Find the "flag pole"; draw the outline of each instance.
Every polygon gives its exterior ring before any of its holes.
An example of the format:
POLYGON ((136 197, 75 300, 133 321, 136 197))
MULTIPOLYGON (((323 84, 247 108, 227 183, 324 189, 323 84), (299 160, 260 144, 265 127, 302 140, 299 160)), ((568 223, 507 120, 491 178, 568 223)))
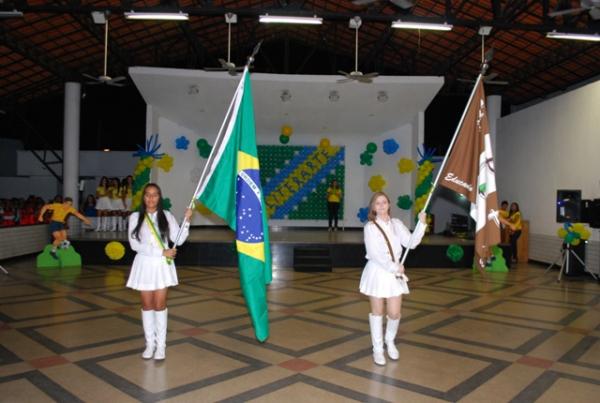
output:
MULTIPOLYGON (((487 63, 484 63, 480 73, 475 82, 474 86, 467 103, 450 143, 448 149, 436 176, 431 189, 421 212, 425 212, 429 204, 442 172, 446 164, 451 151, 457 138, 459 132, 462 126, 467 113, 467 111, 472 101, 479 83, 483 78, 483 76, 488 67, 487 63)), ((413 231, 410 236, 408 245, 403 254, 400 264, 403 265, 407 257, 410 250, 410 246, 412 243, 413 235, 415 231, 413 231)), ((419 220, 416 226, 422 225, 419 220)))
MULTIPOLYGON (((222 141, 225 127, 229 119, 237 98, 241 89, 243 88, 244 79, 248 73, 250 65, 254 62, 256 54, 257 54, 262 44, 262 39, 255 47, 252 53, 248 58, 241 77, 228 108, 224 119, 219 130, 213 146, 202 172, 195 190, 188 205, 188 208, 192 208, 197 194, 206 179, 207 168, 214 163, 215 156, 215 152, 222 141)), ((174 245, 176 247, 183 230, 184 218, 179 228, 174 245)))

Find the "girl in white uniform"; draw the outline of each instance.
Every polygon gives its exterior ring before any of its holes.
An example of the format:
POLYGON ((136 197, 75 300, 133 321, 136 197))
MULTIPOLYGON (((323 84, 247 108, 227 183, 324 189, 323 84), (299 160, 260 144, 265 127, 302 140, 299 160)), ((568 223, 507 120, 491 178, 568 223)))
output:
MULTIPOLYGON (((171 212, 162 210, 162 196, 160 188, 156 184, 150 183, 145 186, 143 193, 143 201, 138 212, 132 213, 129 219, 129 240, 131 248, 137 253, 135 257, 126 286, 141 292, 142 314, 142 319, 146 343, 146 347, 142 355, 143 359, 163 360, 165 356, 168 309, 166 305, 167 288, 178 284, 177 275, 173 261, 176 255, 176 246, 169 248, 169 240, 174 242, 180 227, 171 212)), ((185 212, 185 218, 181 235, 178 245, 184 244, 189 232, 189 222, 193 211, 188 208, 185 212)))
POLYGON ((369 319, 373 350, 373 358, 375 363, 379 365, 385 365, 384 346, 384 339, 387 346, 388 357, 393 360, 398 360, 399 354, 394 343, 400 321, 402 294, 408 294, 407 278, 404 273, 404 266, 399 263, 402 257, 403 247, 409 247, 413 250, 420 242, 425 232, 426 215, 423 211, 419 215, 419 223, 415 229, 411 242, 411 233, 399 219, 392 218, 390 214, 390 200, 384 192, 375 192, 372 197, 369 206, 369 221, 364 228, 364 238, 368 261, 362 273, 359 289, 361 293, 369 296, 371 308, 369 319), (387 306, 387 326, 384 338, 383 329, 384 300, 387 306))
POLYGON ((108 190, 109 184, 107 176, 103 176, 100 180, 99 185, 96 190, 96 206, 98 217, 98 219, 96 231, 106 231, 108 227, 108 214, 112 207, 108 195, 108 190))

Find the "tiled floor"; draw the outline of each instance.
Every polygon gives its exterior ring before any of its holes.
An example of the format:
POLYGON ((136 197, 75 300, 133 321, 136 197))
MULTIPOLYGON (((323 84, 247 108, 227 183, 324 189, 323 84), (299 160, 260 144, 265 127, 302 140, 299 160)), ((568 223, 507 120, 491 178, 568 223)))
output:
POLYGON ((247 317, 236 270, 205 267, 179 267, 180 285, 170 291, 167 360, 163 362, 145 361, 140 358, 143 342, 137 293, 124 288, 128 268, 88 266, 82 269, 36 270, 32 258, 9 264, 10 276, 0 275, 0 402, 82 401, 115 402, 146 401, 203 402, 309 402, 384 401, 407 402, 459 401, 464 402, 597 402, 600 395, 600 285, 588 279, 568 279, 557 285, 555 273, 544 274, 544 267, 521 264, 508 274, 493 274, 486 280, 468 270, 420 269, 411 271, 411 294, 405 299, 398 343, 401 359, 380 368, 372 363, 367 319, 369 304, 357 291, 360 269, 341 269, 331 273, 306 274, 278 269, 269 288, 270 338, 265 344, 256 343, 247 317))

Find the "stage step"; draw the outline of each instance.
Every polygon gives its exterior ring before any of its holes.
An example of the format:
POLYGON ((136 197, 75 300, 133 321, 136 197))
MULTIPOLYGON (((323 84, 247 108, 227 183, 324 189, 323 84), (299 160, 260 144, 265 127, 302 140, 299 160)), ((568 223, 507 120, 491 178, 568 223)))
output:
POLYGON ((314 247, 299 246, 294 247, 293 262, 294 271, 305 272, 332 272, 332 262, 330 250, 328 247, 314 247))

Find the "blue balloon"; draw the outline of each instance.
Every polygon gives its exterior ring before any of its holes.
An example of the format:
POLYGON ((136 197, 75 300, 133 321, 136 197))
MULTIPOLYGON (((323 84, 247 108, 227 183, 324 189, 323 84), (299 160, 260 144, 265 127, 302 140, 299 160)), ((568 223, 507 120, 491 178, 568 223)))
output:
POLYGON ((392 139, 388 139, 383 142, 383 149, 386 154, 390 155, 395 153, 399 148, 400 147, 396 140, 392 139))
POLYGON ((367 207, 363 208, 359 208, 359 210, 357 214, 357 216, 361 222, 362 223, 366 223, 368 219, 368 216, 369 208, 367 207))
POLYGON ((176 148, 182 150, 186 150, 188 149, 189 141, 186 137, 182 135, 175 140, 176 148))

